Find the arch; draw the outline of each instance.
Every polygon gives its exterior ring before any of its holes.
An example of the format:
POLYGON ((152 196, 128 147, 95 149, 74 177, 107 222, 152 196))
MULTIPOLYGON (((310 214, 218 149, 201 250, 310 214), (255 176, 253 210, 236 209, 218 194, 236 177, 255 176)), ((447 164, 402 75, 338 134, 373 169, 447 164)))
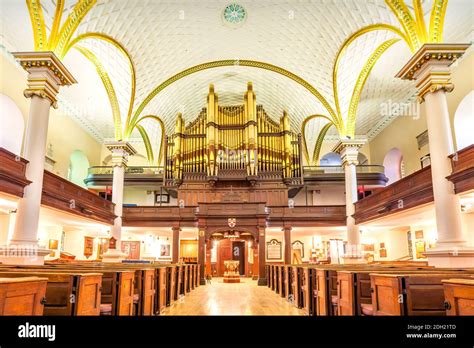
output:
POLYGON ((361 152, 359 152, 357 158, 359 166, 360 165, 368 165, 369 163, 368 164, 368 159, 366 155, 361 152))
POLYGON ((136 121, 150 101, 164 89, 175 82, 189 75, 205 70, 215 68, 230 66, 242 66, 263 69, 277 73, 293 80, 305 88, 316 97, 328 112, 331 120, 333 121, 337 129, 341 131, 341 126, 338 121, 336 114, 331 106, 320 92, 308 82, 297 75, 289 71, 277 66, 268 63, 250 60, 228 59, 230 60, 222 60, 204 63, 188 68, 174 75, 163 82, 151 91, 138 107, 130 123, 134 125, 136 121))
POLYGON ((86 155, 80 150, 76 150, 72 152, 70 158, 70 162, 69 166, 68 179, 75 184, 85 188, 87 187, 84 181, 88 174, 89 165, 89 161, 86 155))
POLYGON ((455 112, 454 119, 454 126, 457 149, 460 150, 472 144, 473 144, 473 140, 472 131, 474 128, 474 90, 471 90, 462 100, 459 104, 455 112))
POLYGON ((17 155, 21 155, 22 143, 25 125, 24 117, 21 111, 14 101, 9 97, 0 93, 0 146, 17 155))
POLYGON ((339 166, 342 164, 342 160, 340 155, 337 153, 333 152, 329 152, 322 156, 319 162, 319 165, 324 166, 339 166))
POLYGON ((387 185, 400 180, 402 177, 402 167, 403 155, 401 151, 397 148, 393 148, 388 151, 383 160, 383 164, 385 171, 385 175, 388 179, 387 185))

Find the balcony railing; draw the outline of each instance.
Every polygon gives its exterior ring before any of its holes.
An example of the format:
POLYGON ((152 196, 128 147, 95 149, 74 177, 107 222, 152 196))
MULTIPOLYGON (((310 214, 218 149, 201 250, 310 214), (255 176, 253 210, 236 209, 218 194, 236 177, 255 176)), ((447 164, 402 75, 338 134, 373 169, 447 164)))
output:
MULTIPOLYGON (((304 177, 307 177, 320 174, 344 174, 344 167, 340 165, 335 165, 333 166, 303 166, 303 173, 304 177)), ((356 165, 356 173, 371 173, 384 174, 385 170, 384 171, 384 166, 380 165, 356 165)))
MULTIPOLYGON (((164 176, 164 167, 154 166, 127 166, 125 169, 125 185, 144 185, 162 183, 164 176)), ((108 186, 112 185, 113 173, 113 166, 94 166, 89 168, 88 175, 84 181, 89 187, 94 186, 108 186)))
MULTIPOLYGON (((125 174, 138 175, 162 175, 164 172, 164 167, 154 166, 127 166, 125 169, 125 174)), ((88 175, 109 175, 113 174, 113 166, 91 166, 88 171, 88 175)))

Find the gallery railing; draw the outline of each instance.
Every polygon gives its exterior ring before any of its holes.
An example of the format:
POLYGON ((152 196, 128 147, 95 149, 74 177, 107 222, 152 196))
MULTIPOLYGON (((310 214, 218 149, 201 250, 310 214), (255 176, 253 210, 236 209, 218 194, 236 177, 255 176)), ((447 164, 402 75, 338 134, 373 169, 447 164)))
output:
MULTIPOLYGON (((344 174, 344 167, 341 165, 332 165, 330 166, 303 166, 303 175, 305 178, 321 174, 344 174)), ((384 166, 380 165, 356 165, 356 173, 369 173, 384 174, 384 166)))
MULTIPOLYGON (((125 169, 125 174, 128 174, 132 175, 136 174, 143 175, 162 175, 164 172, 164 167, 154 166, 126 166, 125 169)), ((88 169, 88 175, 109 175, 113 174, 113 166, 93 166, 88 169)))

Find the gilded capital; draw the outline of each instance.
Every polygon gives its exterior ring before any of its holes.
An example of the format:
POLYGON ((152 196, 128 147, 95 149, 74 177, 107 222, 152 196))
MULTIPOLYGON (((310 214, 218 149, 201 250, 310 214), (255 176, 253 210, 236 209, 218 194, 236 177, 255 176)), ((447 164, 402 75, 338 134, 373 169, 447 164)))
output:
POLYGON ((350 165, 358 165, 358 159, 359 149, 366 143, 366 139, 341 139, 335 146, 332 151, 341 155, 342 164, 343 166, 350 165))
POLYGON ((395 77, 407 80, 412 80, 416 81, 416 85, 418 92, 418 99, 422 103, 426 94, 436 92, 442 90, 446 92, 450 92, 454 89, 454 85, 451 81, 450 65, 462 56, 471 44, 424 44, 414 55, 395 77))
POLYGON ((49 99, 53 107, 57 108, 57 95, 61 86, 69 86, 77 82, 72 75, 53 52, 47 51, 41 51, 37 52, 17 52, 12 54, 19 63, 28 73, 27 81, 28 87, 24 92, 25 98, 29 98, 36 96, 49 99))
POLYGON ((112 164, 114 167, 119 166, 126 166, 128 161, 128 157, 136 154, 137 152, 132 146, 129 142, 121 141, 115 141, 113 142, 107 142, 105 145, 110 152, 111 150, 112 158, 112 164))

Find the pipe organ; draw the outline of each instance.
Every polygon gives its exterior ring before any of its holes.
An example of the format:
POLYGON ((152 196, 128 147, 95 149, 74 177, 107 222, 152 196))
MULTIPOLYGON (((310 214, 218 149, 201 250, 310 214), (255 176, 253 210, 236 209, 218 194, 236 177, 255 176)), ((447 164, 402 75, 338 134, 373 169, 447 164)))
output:
POLYGON ((245 102, 241 105, 218 105, 218 96, 211 84, 207 98, 207 107, 203 108, 195 120, 186 125, 181 114, 177 116, 174 133, 166 138, 166 166, 165 185, 170 186, 178 185, 184 180, 206 180, 213 183, 219 180, 241 180, 245 179, 253 183, 260 178, 282 179, 288 184, 300 182, 302 170, 301 165, 301 136, 291 130, 289 117, 285 111, 278 122, 274 121, 266 112, 262 105, 256 105, 256 97, 250 82, 243 98, 245 102))

